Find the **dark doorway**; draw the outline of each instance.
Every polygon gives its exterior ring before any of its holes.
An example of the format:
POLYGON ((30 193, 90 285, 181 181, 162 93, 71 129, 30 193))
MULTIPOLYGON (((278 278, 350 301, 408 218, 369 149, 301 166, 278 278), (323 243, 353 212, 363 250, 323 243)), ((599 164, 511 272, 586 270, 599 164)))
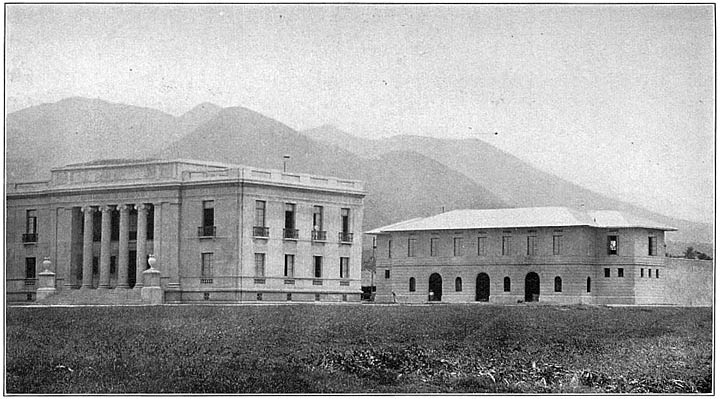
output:
POLYGON ((131 289, 135 286, 136 282, 136 271, 137 259, 136 261, 137 251, 129 251, 128 260, 128 283, 131 289))
POLYGON ((490 283, 489 276, 485 273, 479 273, 476 279, 476 301, 486 302, 489 301, 490 291, 490 283))
POLYGON ((538 274, 531 272, 526 275, 525 282, 525 302, 534 302, 539 300, 540 290, 540 283, 538 274))
POLYGON ((429 279, 429 301, 441 301, 442 293, 442 280, 441 276, 437 273, 433 273, 429 279))

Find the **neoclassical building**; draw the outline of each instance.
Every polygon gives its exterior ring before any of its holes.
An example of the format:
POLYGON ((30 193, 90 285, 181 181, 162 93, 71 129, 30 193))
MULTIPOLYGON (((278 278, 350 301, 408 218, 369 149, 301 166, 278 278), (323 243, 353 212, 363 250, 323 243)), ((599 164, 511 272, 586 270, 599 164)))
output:
POLYGON ((665 232, 675 228, 615 211, 583 211, 560 207, 473 210, 456 210, 425 218, 414 219, 375 229, 366 233, 374 236, 376 267, 376 301, 406 303, 443 302, 483 302, 504 303, 533 302, 611 304, 671 304, 666 291, 669 259, 665 255, 665 232))
POLYGON ((360 297, 361 233, 364 191, 363 184, 357 181, 216 163, 184 160, 147 160, 143 161, 105 161, 67 166, 51 170, 51 180, 42 182, 8 183, 6 195, 6 294, 8 302, 34 300, 37 279, 44 257, 50 259, 59 296, 91 290, 102 292, 137 291, 142 285, 142 274, 148 267, 148 258, 151 253, 157 260, 155 267, 160 270, 165 302, 217 301, 222 302, 259 301, 358 301, 360 297))

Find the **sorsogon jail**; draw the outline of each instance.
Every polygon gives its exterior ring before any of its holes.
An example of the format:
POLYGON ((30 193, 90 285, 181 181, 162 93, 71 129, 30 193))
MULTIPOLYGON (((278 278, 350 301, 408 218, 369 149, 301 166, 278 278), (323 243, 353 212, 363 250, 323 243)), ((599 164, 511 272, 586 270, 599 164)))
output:
POLYGON ((373 245, 376 264, 376 301, 402 303, 483 302, 497 303, 542 302, 565 304, 652 304, 694 306, 711 306, 713 302, 713 262, 670 258, 665 255, 665 232, 675 228, 616 211, 589 211, 560 207, 526 208, 475 210, 456 210, 425 218, 419 218, 382 227, 366 232, 374 237, 373 245))
POLYGON ((59 303, 96 302, 138 302, 151 255, 160 277, 159 282, 164 303, 268 301, 360 301, 361 236, 364 191, 362 183, 358 181, 217 163, 182 160, 155 160, 151 161, 101 161, 52 169, 50 181, 7 184, 6 235, 6 299, 10 302, 36 300, 38 276, 53 275, 53 295, 42 299, 59 303))

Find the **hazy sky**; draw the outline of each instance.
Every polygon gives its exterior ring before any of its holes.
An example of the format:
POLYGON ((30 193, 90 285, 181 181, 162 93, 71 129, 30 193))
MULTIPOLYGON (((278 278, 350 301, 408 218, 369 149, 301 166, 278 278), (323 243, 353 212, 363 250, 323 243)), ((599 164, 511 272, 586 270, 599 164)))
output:
POLYGON ((587 187, 668 215, 709 222, 714 211, 714 36, 713 6, 539 5, 420 6, 314 5, 262 6, 215 5, 6 5, 6 107, 10 111, 75 95, 156 108, 178 115, 206 100, 222 106, 245 106, 301 130, 329 123, 355 135, 374 138, 398 134, 415 134, 449 138, 477 137, 544 169, 587 187))

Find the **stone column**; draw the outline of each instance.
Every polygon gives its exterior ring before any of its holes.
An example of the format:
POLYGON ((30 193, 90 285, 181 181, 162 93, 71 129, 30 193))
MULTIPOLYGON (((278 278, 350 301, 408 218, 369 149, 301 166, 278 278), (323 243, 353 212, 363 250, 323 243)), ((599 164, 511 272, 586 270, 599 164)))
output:
POLYGON ((147 263, 147 252, 146 248, 147 242, 147 206, 144 204, 139 204, 134 207, 138 210, 137 219, 137 244, 136 252, 137 250, 136 267, 136 281, 135 288, 142 288, 143 284, 143 272, 145 271, 147 263))
POLYGON ((93 278, 92 274, 93 270, 93 255, 92 251, 93 247, 93 218, 95 210, 92 206, 84 206, 82 210, 84 217, 83 247, 82 264, 82 284, 81 288, 86 289, 92 288, 93 278))
POLYGON ((117 207, 120 213, 119 238, 118 271, 117 288, 122 288, 126 289, 129 288, 128 280, 129 270, 129 244, 128 246, 129 238, 129 205, 122 204, 117 207))
POLYGON ((111 231, 111 223, 112 211, 114 207, 105 205, 100 207, 101 213, 101 238, 100 261, 100 276, 98 288, 106 289, 110 288, 110 253, 111 231))
POLYGON ((153 254, 155 258, 159 261, 161 258, 161 247, 162 239, 161 235, 162 227, 162 203, 158 202, 159 203, 153 203, 154 222, 153 241, 153 254))

